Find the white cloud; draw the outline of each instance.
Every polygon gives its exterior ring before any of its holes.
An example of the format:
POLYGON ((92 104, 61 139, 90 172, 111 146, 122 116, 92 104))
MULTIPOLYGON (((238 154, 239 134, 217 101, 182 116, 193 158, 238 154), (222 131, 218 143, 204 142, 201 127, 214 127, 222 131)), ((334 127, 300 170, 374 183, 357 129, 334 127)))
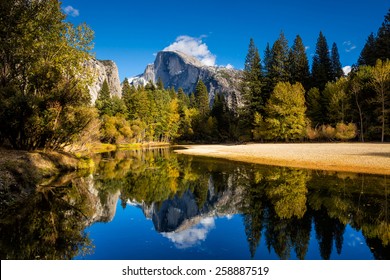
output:
POLYGON ((346 74, 346 76, 351 72, 352 68, 351 66, 346 66, 342 68, 344 73, 345 76, 346 74))
POLYGON ((165 51, 180 51, 184 53, 195 57, 202 63, 207 66, 215 66, 216 56, 209 51, 208 46, 202 42, 203 35, 199 38, 190 37, 190 36, 183 35, 176 38, 176 41, 167 47, 162 50, 165 51))
POLYGON ((76 9, 71 6, 67 6, 64 8, 64 12, 68 15, 74 17, 80 16, 79 15, 79 10, 76 9))
POLYGON ((305 46, 305 51, 309 50, 310 48, 310 46, 305 46))
POLYGON ((230 64, 227 64, 225 67, 225 68, 230 69, 234 69, 234 66, 230 64))
POLYGON ((205 240, 209 231, 215 227, 215 223, 214 218, 208 217, 202 220, 199 224, 187 229, 180 232, 174 232, 162 233, 162 235, 170 240, 174 243, 177 248, 182 249, 189 248, 194 246, 205 240))
POLYGON ((356 45, 355 45, 350 41, 347 41, 343 42, 343 44, 344 48, 345 46, 345 50, 346 52, 350 52, 355 49, 356 49, 356 45))

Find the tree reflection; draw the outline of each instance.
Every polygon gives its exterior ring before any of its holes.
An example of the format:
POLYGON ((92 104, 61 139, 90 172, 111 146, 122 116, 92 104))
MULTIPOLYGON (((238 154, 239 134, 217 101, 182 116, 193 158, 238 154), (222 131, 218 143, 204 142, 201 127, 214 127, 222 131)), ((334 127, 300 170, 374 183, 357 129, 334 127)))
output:
POLYGON ((27 198, 22 205, 16 205, 1 214, 0 226, 1 238, 0 253, 1 259, 71 259, 82 252, 87 253, 91 248, 91 243, 88 236, 82 231, 88 223, 95 211, 90 206, 93 198, 87 190, 83 179, 74 179, 66 185, 61 187, 42 187, 32 196, 27 198))
MULTIPOLYGON (((84 232, 85 227, 96 221, 110 222, 115 212, 116 202, 120 194, 122 208, 126 208, 128 202, 138 203, 146 215, 153 220, 156 230, 162 232, 189 232, 189 226, 195 225, 205 217, 241 214, 250 256, 255 259, 260 244, 265 243, 269 252, 273 251, 282 259, 298 258, 305 259, 308 252, 311 236, 316 238, 322 259, 331 259, 333 253, 342 254, 345 230, 348 224, 357 231, 361 230, 375 259, 390 259, 389 177, 303 170, 291 168, 242 164, 203 158, 176 155, 167 149, 150 149, 97 155, 95 159, 96 173, 85 177, 66 176, 58 182, 51 182, 37 188, 36 193, 26 198, 23 203, 7 209, 1 213, 0 222, 1 241, 0 246, 1 259, 70 259, 92 248, 91 242, 84 232)), ((166 233, 172 240, 178 236, 166 233)))

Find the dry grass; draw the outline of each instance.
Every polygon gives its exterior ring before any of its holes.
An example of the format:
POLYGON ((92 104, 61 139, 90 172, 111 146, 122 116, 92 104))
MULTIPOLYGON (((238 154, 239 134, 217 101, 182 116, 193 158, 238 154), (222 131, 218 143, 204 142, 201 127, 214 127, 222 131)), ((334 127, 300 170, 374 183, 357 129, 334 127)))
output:
POLYGON ((262 164, 303 168, 325 170, 355 172, 377 174, 386 174, 390 175, 390 144, 360 143, 306 143, 304 144, 257 144, 235 145, 182 145, 187 149, 182 149, 175 151, 178 153, 228 159, 238 161, 262 164))

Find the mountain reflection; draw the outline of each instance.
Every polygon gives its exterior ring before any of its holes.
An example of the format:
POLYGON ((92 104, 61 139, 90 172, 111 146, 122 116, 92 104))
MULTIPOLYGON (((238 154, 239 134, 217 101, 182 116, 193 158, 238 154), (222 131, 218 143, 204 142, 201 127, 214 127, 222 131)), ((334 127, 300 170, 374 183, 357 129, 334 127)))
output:
POLYGON ((2 213, 0 223, 1 240, 0 251, 2 259, 70 259, 83 252, 90 253, 93 246, 87 235, 83 233, 85 228, 97 221, 108 222, 113 219, 118 198, 123 208, 135 205, 141 208, 146 218, 151 219, 155 230, 170 241, 180 250, 198 246, 216 229, 216 218, 241 215, 248 248, 248 257, 255 258, 260 246, 267 246, 261 249, 274 253, 281 259, 306 259, 310 243, 315 237, 319 254, 324 259, 330 259, 335 254, 342 254, 344 246, 352 246, 356 243, 366 244, 375 259, 390 259, 389 188, 389 178, 382 176, 313 171, 281 167, 272 167, 187 156, 174 154, 168 149, 151 149, 96 155, 97 170, 94 175, 73 177, 60 186, 39 188, 34 196, 26 199, 24 205, 15 205, 2 213), (345 242, 345 230, 348 225, 356 231, 361 231, 365 240, 356 239, 345 242))

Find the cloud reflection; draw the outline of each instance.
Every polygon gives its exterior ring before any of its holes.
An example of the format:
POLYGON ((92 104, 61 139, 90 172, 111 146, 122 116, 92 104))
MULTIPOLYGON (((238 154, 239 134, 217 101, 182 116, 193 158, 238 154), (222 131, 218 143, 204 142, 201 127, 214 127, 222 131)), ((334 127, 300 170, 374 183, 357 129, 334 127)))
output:
POLYGON ((188 229, 178 232, 174 232, 162 233, 162 235, 170 240, 174 243, 176 247, 180 249, 184 249, 192 247, 207 239, 208 232, 214 228, 215 228, 215 221, 213 217, 209 217, 202 219, 200 223, 188 229))

